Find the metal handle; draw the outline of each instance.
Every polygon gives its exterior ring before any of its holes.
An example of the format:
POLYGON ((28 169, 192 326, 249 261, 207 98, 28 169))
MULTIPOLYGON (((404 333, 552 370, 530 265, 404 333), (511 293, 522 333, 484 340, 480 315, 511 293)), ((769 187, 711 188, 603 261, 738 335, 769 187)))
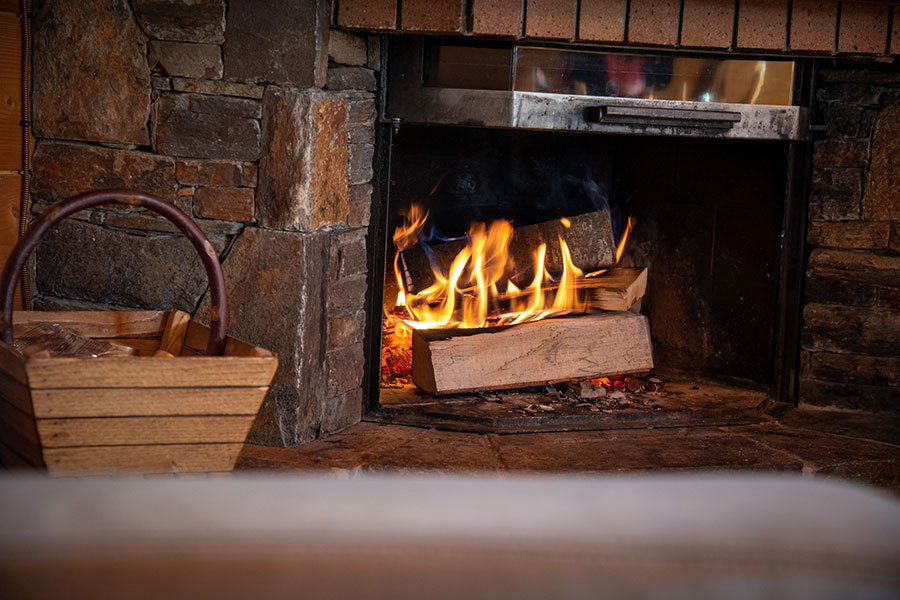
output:
POLYGON ((12 310, 15 288, 26 260, 44 235, 60 221, 81 210, 105 204, 120 204, 145 207, 164 216, 179 228, 198 252, 206 270, 210 286, 211 300, 210 333, 206 353, 211 356, 223 354, 225 344, 227 315, 227 304, 224 279, 216 251, 200 228, 180 209, 149 194, 127 189, 111 189, 84 193, 50 207, 32 223, 28 230, 19 240, 11 252, 0 278, 0 333, 3 341, 12 346, 13 341, 12 310))
POLYGON ((650 124, 729 129, 741 121, 741 112, 714 110, 695 110, 671 108, 600 105, 585 107, 584 112, 584 121, 590 123, 650 124))

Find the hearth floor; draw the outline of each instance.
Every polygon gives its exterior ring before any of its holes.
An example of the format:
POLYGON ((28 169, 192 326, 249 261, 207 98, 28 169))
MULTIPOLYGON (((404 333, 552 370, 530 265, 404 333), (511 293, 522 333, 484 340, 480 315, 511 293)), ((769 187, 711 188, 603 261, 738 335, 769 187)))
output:
POLYGON ((334 435, 294 448, 276 448, 246 444, 235 469, 239 470, 422 471, 491 473, 528 472, 607 472, 743 470, 795 472, 808 477, 843 478, 883 487, 900 495, 900 415, 828 410, 802 407, 790 409, 780 416, 761 416, 758 423, 735 426, 605 430, 549 433, 497 434, 466 433, 386 424, 362 422, 334 435))

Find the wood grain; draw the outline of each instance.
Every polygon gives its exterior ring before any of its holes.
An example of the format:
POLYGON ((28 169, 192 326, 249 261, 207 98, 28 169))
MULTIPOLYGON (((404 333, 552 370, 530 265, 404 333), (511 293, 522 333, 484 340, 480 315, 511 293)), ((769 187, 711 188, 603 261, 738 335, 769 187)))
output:
POLYGON ((145 473, 159 473, 213 471, 227 471, 232 470, 243 445, 239 443, 223 443, 221 444, 189 444, 85 447, 77 448, 47 448, 43 454, 51 475, 64 474, 84 474, 89 473, 100 474, 139 471, 145 473))
POLYGON ((21 432, 12 424, 4 420, 0 419, 0 440, 19 455, 30 463, 37 466, 42 464, 42 457, 41 446, 38 442, 28 439, 29 436, 21 432))
POLYGON ((653 363, 648 321, 641 315, 627 311, 569 318, 549 319, 515 326, 466 330, 416 330, 413 335, 413 382, 430 394, 439 394, 520 387, 587 378, 652 370, 653 363))
POLYGON ((592 283, 587 289, 587 300, 590 307, 598 310, 617 311, 625 311, 632 307, 646 292, 648 272, 646 268, 623 268, 611 269, 602 275, 584 281, 592 283))
POLYGON ((225 356, 220 357, 186 356, 176 360, 160 357, 127 357, 83 358, 79 357, 31 358, 26 365, 31 390, 61 388, 157 388, 161 386, 194 388, 211 387, 254 387, 268 385, 277 367, 277 360, 273 357, 247 357, 225 356))
POLYGON ((28 381, 24 357, 12 347, 3 342, 0 342, 0 371, 7 374, 14 380, 27 385, 28 381))
POLYGON ((256 414, 246 416, 160 417, 41 419, 37 420, 37 428, 45 448, 147 444, 179 444, 204 442, 223 442, 244 443, 256 414))
POLYGON ((32 392, 35 416, 41 418, 190 415, 242 415, 255 414, 267 391, 267 386, 257 387, 209 388, 131 388, 37 389, 32 392))
POLYGON ((21 311, 13 313, 13 325, 25 325, 43 323, 56 323, 81 335, 97 338, 142 337, 158 337, 162 335, 168 317, 169 311, 21 311))
POLYGON ((12 449, 0 438, 0 465, 11 470, 18 470, 23 469, 32 470, 37 467, 32 464, 12 449))
POLYGON ((174 310, 169 313, 159 346, 158 350, 177 356, 181 353, 181 349, 191 317, 188 313, 180 310, 174 310))
MULTIPOLYGON (((205 353, 210 331, 208 327, 193 320, 189 323, 183 346, 200 353, 205 353)), ((267 357, 275 356, 270 351, 230 337, 227 337, 224 352, 224 356, 267 357)))
POLYGON ((24 411, 4 400, 0 399, 0 420, 4 421, 12 429, 16 431, 25 439, 39 445, 39 439, 33 415, 24 411))
POLYGON ((22 167, 22 130, 19 123, 22 119, 21 88, 21 54, 22 50, 21 31, 21 21, 15 14, 0 12, 0 171, 19 171, 22 167))

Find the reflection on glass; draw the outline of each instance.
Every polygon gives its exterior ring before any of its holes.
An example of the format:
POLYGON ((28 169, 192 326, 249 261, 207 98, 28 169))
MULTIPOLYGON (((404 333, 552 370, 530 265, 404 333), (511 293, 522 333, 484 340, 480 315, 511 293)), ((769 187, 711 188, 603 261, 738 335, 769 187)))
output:
POLYGON ((516 51, 514 90, 586 95, 709 102, 790 105, 792 101, 794 63, 789 61, 775 61, 612 54, 583 51, 568 51, 520 46, 516 51))
POLYGON ((523 91, 615 97, 754 104, 791 105, 793 92, 794 62, 788 61, 678 57, 666 55, 613 54, 593 51, 569 50, 523 46, 483 47, 431 42, 426 45, 423 84, 429 87, 523 91))

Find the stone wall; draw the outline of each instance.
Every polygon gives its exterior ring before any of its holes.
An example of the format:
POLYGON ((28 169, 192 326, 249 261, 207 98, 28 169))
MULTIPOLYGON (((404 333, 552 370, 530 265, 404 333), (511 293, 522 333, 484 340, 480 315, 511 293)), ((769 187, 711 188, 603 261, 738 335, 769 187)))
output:
POLYGON ((815 118, 824 129, 815 139, 808 231, 809 253, 802 338, 800 390, 800 402, 847 408, 900 411, 900 74, 892 64, 835 63, 819 71, 815 118))
MULTIPOLYGON (((370 211, 375 108, 376 63, 364 37, 329 30, 330 1, 274 0, 262 8, 252 0, 47 0, 34 5, 34 127, 37 138, 34 159, 33 199, 36 214, 64 198, 86 190, 125 186, 154 193, 191 214, 221 253, 231 301, 230 334, 277 352, 281 366, 251 434, 253 442, 292 446, 358 422, 361 413, 367 264, 366 236, 370 211)), ((85 211, 62 225, 40 245, 36 259, 37 309, 184 309, 204 321, 208 309, 204 271, 190 246, 167 221, 141 209, 113 207, 85 211)))

